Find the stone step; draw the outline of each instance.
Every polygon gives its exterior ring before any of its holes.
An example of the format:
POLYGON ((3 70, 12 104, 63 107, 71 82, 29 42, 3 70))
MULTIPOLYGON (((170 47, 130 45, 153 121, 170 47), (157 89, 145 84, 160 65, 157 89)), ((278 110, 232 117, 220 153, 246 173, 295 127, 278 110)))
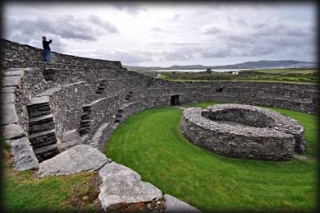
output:
POLYGON ((104 92, 102 90, 98 90, 97 89, 96 94, 102 94, 104 92))
POLYGON ((6 69, 5 71, 4 69, 3 76, 20 76, 24 75, 24 71, 26 70, 23 69, 6 69))
POLYGON ((81 116, 81 120, 89 120, 91 116, 90 117, 90 113, 83 113, 81 116))
POLYGON ((123 113, 124 111, 124 109, 118 109, 118 113, 123 113))
POLYGON ((80 126, 82 128, 86 128, 91 126, 92 120, 84 120, 86 121, 81 121, 80 126))
POLYGON ((5 76, 4 78, 3 76, 2 83, 2 87, 18 87, 19 83, 20 85, 21 76, 5 76))
POLYGON ((116 116, 118 118, 123 117, 123 114, 117 113, 116 116))
POLYGON ((102 90, 102 91, 106 88, 103 86, 98 86, 98 90, 102 90))
POLYGON ((57 144, 51 144, 51 145, 39 148, 34 150, 34 153, 37 155, 47 152, 54 150, 57 150, 59 154, 59 152, 57 144))
POLYGON ((43 140, 38 141, 32 140, 34 141, 30 141, 30 142, 32 145, 34 149, 47 146, 52 144, 56 144, 57 142, 57 141, 56 137, 51 137, 47 138, 43 138, 43 140))
POLYGON ((14 124, 8 124, 10 125, 5 125, 1 126, 2 135, 3 139, 17 139, 26 136, 26 132, 24 132, 20 125, 14 124))
POLYGON ((10 94, 15 92, 16 88, 17 87, 2 87, 1 89, 1 93, 6 93, 10 94))
POLYGON ((27 106, 40 105, 49 105, 49 96, 42 96, 38 97, 33 97, 30 102, 29 102, 27 106))
POLYGON ((32 134, 38 132, 44 131, 51 130, 55 128, 55 125, 53 121, 49 122, 41 123, 38 123, 30 125, 29 126, 29 134, 32 134))
POLYGON ((90 113, 91 111, 91 106, 84 106, 83 107, 82 106, 83 112, 87 112, 90 113))
POLYGON ((28 109, 31 111, 44 111, 51 110, 51 108, 49 104, 44 104, 42 105, 34 105, 28 106, 28 109))
POLYGON ((57 144, 52 144, 52 145, 40 148, 34 151, 36 156, 40 163, 41 162, 45 160, 53 157, 59 154, 59 150, 57 144))
POLYGON ((16 99, 16 97, 14 93, 9 94, 5 93, 1 95, 1 99, 0 102, 1 104, 6 103, 14 103, 16 99))
POLYGON ((52 122, 53 120, 53 116, 52 114, 48 114, 48 115, 41 116, 30 119, 29 120, 29 125, 31 125, 39 123, 45 123, 52 122))
POLYGON ((30 110, 32 111, 28 112, 29 118, 35 118, 40 117, 46 115, 48 115, 52 113, 51 110, 44 111, 40 111, 30 110))
POLYGON ((87 134, 90 130, 90 128, 86 127, 82 127, 84 128, 80 128, 80 136, 87 134))
POLYGON ((55 135, 55 129, 51 129, 53 130, 49 130, 36 133, 29 135, 29 140, 37 138, 46 136, 51 135, 55 135))
POLYGON ((19 120, 19 118, 17 114, 16 109, 13 103, 8 103, 4 105, 3 104, 2 109, 1 116, 2 118, 0 122, 2 125, 13 124, 18 122, 19 120))

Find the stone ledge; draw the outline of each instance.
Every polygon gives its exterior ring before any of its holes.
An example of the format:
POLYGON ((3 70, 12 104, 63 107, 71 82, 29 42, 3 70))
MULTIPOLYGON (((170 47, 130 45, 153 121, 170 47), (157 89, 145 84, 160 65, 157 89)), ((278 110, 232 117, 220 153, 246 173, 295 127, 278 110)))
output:
POLYGON ((11 87, 15 86, 18 87, 19 83, 20 85, 21 77, 19 76, 5 76, 4 78, 3 76, 2 83, 2 87, 11 87))
POLYGON ((88 145, 77 145, 47 160, 46 160, 39 164, 39 171, 36 173, 41 177, 45 176, 60 175, 64 175, 86 171, 94 171, 98 170, 103 167, 106 163, 111 162, 106 156, 96 149, 88 145))
POLYGON ((162 196, 162 192, 157 188, 153 185, 147 182, 141 181, 141 176, 137 173, 129 168, 119 164, 114 162, 107 164, 99 170, 99 174, 103 182, 100 187, 100 191, 99 198, 103 209, 106 210, 108 206, 119 203, 123 202, 127 203, 142 202, 146 202, 154 200, 159 200, 162 196))
POLYGON ((15 139, 20 138, 26 136, 26 134, 21 127, 21 126, 14 124, 8 124, 10 125, 5 125, 1 127, 2 133, 3 138, 6 139, 15 139))
POLYGON ((10 140, 5 140, 5 141, 11 148, 10 150, 14 157, 14 169, 20 171, 21 171, 38 168, 39 166, 38 161, 33 151, 29 141, 27 137, 22 137, 22 138, 10 140))
POLYGON ((14 93, 4 93, 0 94, 2 95, 0 102, 1 100, 1 103, 14 103, 16 99, 16 97, 14 93))
POLYGON ((43 96, 39 97, 36 97, 32 98, 30 102, 29 101, 28 106, 35 105, 37 105, 48 104, 50 99, 49 100, 49 96, 43 96))
POLYGON ((13 103, 9 103, 2 106, 1 124, 3 125, 17 123, 19 120, 19 118, 16 111, 15 105, 13 103))

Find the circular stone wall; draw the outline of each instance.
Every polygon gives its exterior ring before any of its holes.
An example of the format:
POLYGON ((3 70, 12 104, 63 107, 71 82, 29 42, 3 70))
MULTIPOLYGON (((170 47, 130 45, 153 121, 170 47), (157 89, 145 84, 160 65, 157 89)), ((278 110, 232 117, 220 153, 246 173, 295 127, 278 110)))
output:
POLYGON ((302 126, 298 124, 295 120, 273 111, 254 106, 237 104, 219 104, 204 109, 196 107, 189 108, 184 110, 181 125, 182 132, 191 142, 204 148, 225 156, 231 157, 260 159, 269 160, 285 160, 293 158, 294 151, 302 152, 306 146, 303 138, 304 130, 302 126))

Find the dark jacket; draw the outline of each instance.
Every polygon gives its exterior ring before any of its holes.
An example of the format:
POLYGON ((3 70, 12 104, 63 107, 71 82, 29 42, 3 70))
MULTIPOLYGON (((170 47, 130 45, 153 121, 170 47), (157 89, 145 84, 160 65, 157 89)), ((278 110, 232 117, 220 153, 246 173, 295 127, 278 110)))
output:
POLYGON ((48 41, 44 40, 42 42, 43 45, 43 49, 46 50, 50 50, 50 46, 48 45, 53 41, 51 40, 48 41))

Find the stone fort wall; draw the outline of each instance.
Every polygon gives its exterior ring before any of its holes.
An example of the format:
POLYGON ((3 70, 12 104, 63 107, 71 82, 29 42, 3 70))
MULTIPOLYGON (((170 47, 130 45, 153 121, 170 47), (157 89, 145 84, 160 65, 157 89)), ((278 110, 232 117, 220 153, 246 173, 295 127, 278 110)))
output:
POLYGON ((90 144, 102 150, 116 125, 132 114, 139 111, 152 107, 170 105, 174 103, 172 100, 178 97, 180 103, 207 101, 216 101, 278 107, 315 114, 317 109, 317 86, 310 84, 296 84, 253 82, 171 82, 146 76, 123 68, 120 62, 78 57, 52 52, 52 63, 46 63, 42 61, 42 50, 27 45, 23 45, 5 40, 1 40, 2 46, 4 76, 2 83, 2 93, 15 99, 11 102, 15 107, 15 112, 17 116, 15 123, 19 125, 31 140, 31 144, 38 144, 37 158, 43 160, 56 154, 57 150, 62 150, 61 146, 69 146, 63 143, 69 131, 75 130, 81 139, 81 143, 90 144), (224 86, 223 92, 215 92, 218 86, 224 86), (54 141, 47 144, 43 141, 54 141))

